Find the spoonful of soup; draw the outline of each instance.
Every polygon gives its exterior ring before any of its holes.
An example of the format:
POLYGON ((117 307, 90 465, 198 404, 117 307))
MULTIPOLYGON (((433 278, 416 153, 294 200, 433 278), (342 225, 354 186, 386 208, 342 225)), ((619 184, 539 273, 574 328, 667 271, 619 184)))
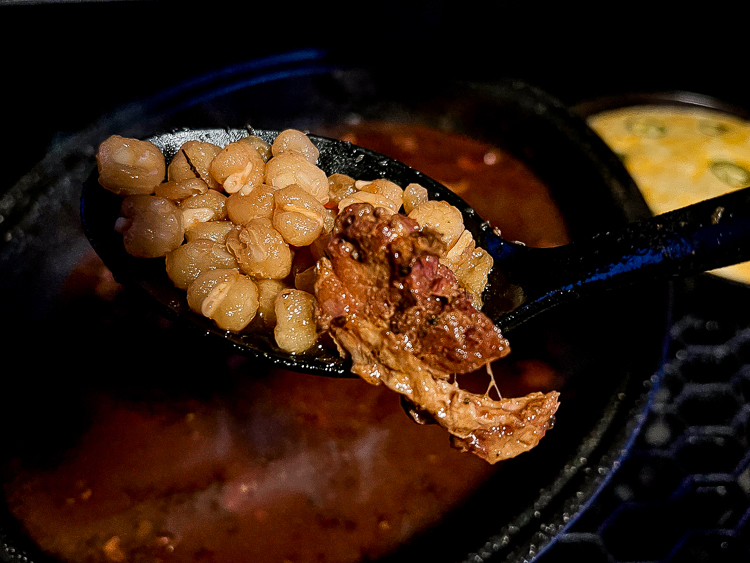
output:
POLYGON ((286 368, 333 376, 358 375, 372 384, 382 383, 401 394, 407 411, 418 422, 435 421, 449 429, 453 444, 495 463, 535 446, 552 424, 558 393, 534 393, 522 398, 496 400, 459 390, 454 375, 475 370, 510 352, 505 335, 550 307, 623 285, 677 275, 687 275, 750 259, 750 190, 744 190, 595 237, 556 248, 531 248, 505 240, 452 191, 421 173, 393 159, 348 143, 292 131, 205 130, 174 131, 144 141, 113 136, 100 145, 97 168, 83 188, 81 207, 84 230, 95 250, 120 282, 142 289, 168 312, 244 353, 286 368))
POLYGON ((178 131, 143 140, 110 137, 100 147, 97 155, 98 167, 84 186, 81 202, 82 223, 92 246, 120 282, 145 290, 168 313, 187 320, 206 334, 216 335, 241 352, 265 359, 283 367, 322 374, 346 376, 352 374, 349 358, 343 357, 319 327, 315 297, 316 268, 344 217, 340 213, 351 205, 369 205, 379 216, 410 215, 410 230, 425 229, 444 264, 451 264, 461 286, 471 294, 470 302, 479 309, 493 259, 475 240, 483 231, 483 222, 464 202, 440 184, 399 162, 349 143, 309 136, 293 130, 281 132, 211 129, 178 131))

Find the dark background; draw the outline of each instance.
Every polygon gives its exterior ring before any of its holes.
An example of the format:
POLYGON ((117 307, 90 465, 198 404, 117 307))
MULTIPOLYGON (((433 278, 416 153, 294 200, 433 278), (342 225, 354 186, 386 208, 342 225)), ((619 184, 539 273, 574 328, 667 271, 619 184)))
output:
MULTIPOLYGON (((207 72, 268 55, 309 47, 320 47, 361 64, 392 66, 406 90, 427 75, 489 80, 511 76, 524 79, 571 105, 603 95, 644 91, 685 90, 712 96, 750 110, 747 26, 750 3, 679 4, 671 11, 656 12, 655 5, 608 3, 578 8, 562 2, 552 9, 535 2, 492 2, 475 0, 306 2, 169 2, 161 0, 135 0, 124 2, 0 2, 0 95, 2 114, 0 194, 9 189, 49 152, 50 147, 125 104, 142 99, 207 72)), ((664 561, 717 561, 725 563, 748 560, 748 488, 732 471, 748 473, 747 448, 750 425, 746 403, 750 396, 750 332, 737 337, 735 331, 747 328, 746 288, 717 287, 704 280, 707 286, 680 292, 676 312, 675 361, 669 364, 664 389, 621 471, 579 521, 561 537, 543 561, 664 561), (696 421, 675 409, 680 389, 721 381, 717 403, 699 387, 696 421), (737 438, 710 432, 736 429, 706 425, 706 416, 734 416, 722 401, 728 396, 736 407, 737 438), (674 441, 654 448, 642 437, 652 425, 674 431, 674 441), (707 349, 725 359, 742 358, 744 368, 716 366, 702 358, 707 349), (681 439, 683 429, 690 429, 695 442, 681 439)))
POLYGON ((715 4, 699 7, 685 5, 657 14, 654 7, 608 3, 586 8, 559 3, 553 8, 533 2, 490 2, 473 0, 306 2, 171 2, 155 0, 96 2, 0 2, 0 47, 2 51, 3 155, 6 170, 0 190, 8 189, 44 155, 50 145, 124 103, 146 97, 208 71, 258 57, 304 47, 321 47, 365 64, 396 66, 403 70, 404 89, 427 73, 486 79, 501 77, 523 78, 570 104, 603 94, 643 90, 683 89, 716 96, 734 104, 747 105, 748 75, 746 33, 748 8, 715 4))

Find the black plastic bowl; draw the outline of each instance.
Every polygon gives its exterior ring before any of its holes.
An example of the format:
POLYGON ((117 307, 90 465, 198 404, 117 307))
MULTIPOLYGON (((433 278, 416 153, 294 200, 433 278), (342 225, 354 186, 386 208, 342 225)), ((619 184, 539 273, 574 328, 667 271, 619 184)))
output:
MULTIPOLYGON (((81 424, 74 408, 79 389, 104 379, 126 387, 129 375, 119 372, 106 342, 78 339, 55 312, 62 282, 89 245, 80 228, 78 207, 81 185, 93 169, 95 148, 110 134, 140 137, 175 128, 254 126, 263 129, 297 128, 315 133, 354 119, 416 123, 464 135, 503 148, 523 159, 548 184, 575 238, 624 224, 649 214, 640 194, 617 158, 581 119, 541 90, 514 79, 488 84, 462 84, 442 78, 413 80, 407 70, 358 68, 340 64, 319 51, 300 51, 226 68, 117 111, 58 145, 3 198, 0 246, 0 289, 7 319, 13 319, 15 329, 4 350, 34 369, 6 372, 1 400, 0 463, 22 451, 59 448, 66 435, 59 426, 81 424)), ((667 285, 648 285, 558 310, 514 334, 514 354, 533 354, 536 346, 544 343, 548 360, 558 367, 565 380, 556 426, 538 448, 507 463, 467 503, 444 517, 443 523, 404 546, 391 559, 443 561, 527 560, 543 550, 595 495, 628 447, 647 400, 650 381, 660 362, 668 312, 667 285)), ((48 559, 24 535, 20 526, 7 511, 0 513, 0 561, 36 562, 48 559)), ((177 392, 171 380, 160 392, 177 392)), ((181 385, 201 386, 202 382, 182 381, 181 385)), ((97 311, 81 311, 81 315, 98 315, 97 311)), ((155 378, 154 388, 165 382, 155 378)))

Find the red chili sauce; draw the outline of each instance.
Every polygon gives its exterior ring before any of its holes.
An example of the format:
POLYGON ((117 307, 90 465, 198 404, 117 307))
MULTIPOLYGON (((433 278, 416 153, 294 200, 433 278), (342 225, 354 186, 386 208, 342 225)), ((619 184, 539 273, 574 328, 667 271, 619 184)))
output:
MULTIPOLYGON (((128 305, 128 293, 115 283, 93 253, 74 271, 58 299, 61 315, 75 313, 86 330, 101 336, 103 357, 142 366, 139 392, 101 385, 82 389, 79 404, 69 406, 87 423, 72 426, 62 451, 17 458, 10 464, 4 491, 10 508, 31 538, 45 551, 62 560, 74 562, 261 562, 351 562, 382 556, 437 522, 501 468, 450 448, 447 434, 438 426, 418 426, 404 413, 395 394, 357 379, 333 379, 283 371, 263 372, 248 359, 217 352, 209 375, 187 360, 175 360, 176 378, 213 378, 222 383, 209 393, 148 390, 149 353, 166 343, 147 344, 147 335, 172 334, 170 323, 128 305)), ((399 159, 454 189, 508 237, 539 247, 567 242, 566 228, 544 185, 520 162, 501 151, 463 137, 416 126, 366 124, 349 127, 342 135, 358 144, 399 159)), ((511 355, 505 371, 514 373, 513 392, 554 389, 561 382, 550 366, 538 361, 514 362, 511 355)), ((172 347, 167 353, 177 358, 182 353, 172 347)), ((104 367, 95 375, 107 379, 104 367)))

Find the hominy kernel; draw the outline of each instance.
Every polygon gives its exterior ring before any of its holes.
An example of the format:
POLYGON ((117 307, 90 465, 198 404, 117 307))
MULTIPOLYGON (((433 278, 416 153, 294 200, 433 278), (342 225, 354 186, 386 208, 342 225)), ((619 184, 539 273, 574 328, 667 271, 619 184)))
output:
POLYGON ((182 210, 183 222, 188 229, 197 224, 214 220, 213 212, 207 208, 195 208, 193 209, 186 209, 182 210))
POLYGON ((322 221, 310 217, 296 212, 291 212, 275 211, 273 218, 273 226, 282 236, 285 242, 293 246, 305 246, 311 244, 318 236, 322 230, 322 221))
POLYGON ((464 230, 452 247, 448 249, 444 256, 440 259, 441 263, 444 263, 453 269, 473 251, 475 247, 475 242, 470 231, 464 229, 464 230))
POLYGON ((231 221, 220 220, 218 221, 210 221, 197 223, 188 228, 185 233, 186 242, 189 242, 200 239, 205 239, 217 242, 225 243, 228 233, 236 227, 231 221))
POLYGON ((218 306, 220 302, 226 295, 232 283, 240 273, 235 269, 216 269, 201 273, 190 285, 187 289, 187 301, 190 308, 195 312, 210 318, 212 313, 218 306), (211 295, 211 299, 206 298, 211 295))
POLYGON ((261 156, 264 162, 268 162, 268 160, 272 157, 271 144, 270 144, 259 137, 254 135, 250 135, 247 139, 247 141, 250 145, 254 147, 261 156))
POLYGON ((415 208, 421 204, 427 202, 429 198, 427 189, 416 183, 411 183, 404 188, 403 205, 405 214, 409 214, 415 208))
POLYGON ((377 179, 367 183, 360 188, 360 191, 364 191, 383 196, 393 203, 390 208, 397 214, 403 203, 404 190, 395 183, 385 179, 377 179))
POLYGON ((397 209, 394 209, 396 204, 391 200, 381 194, 377 194, 365 191, 358 191, 353 194, 341 200, 338 205, 339 212, 343 211, 346 207, 355 203, 368 203, 377 208, 381 208, 385 210, 390 214, 397 213, 397 209))
POLYGON ((222 188, 210 174, 210 166, 213 159, 222 149, 211 143, 192 140, 184 143, 177 152, 168 167, 167 174, 169 181, 184 180, 195 178, 202 179, 212 189, 218 189, 222 188))
POLYGON ((162 257, 182 244, 184 236, 184 227, 181 212, 170 200, 152 195, 132 195, 125 198, 121 205, 121 217, 116 224, 116 228, 123 236, 123 241, 126 251, 133 256, 144 258, 151 258, 162 257))
POLYGON ((312 243, 322 232, 327 214, 326 208, 310 194, 298 186, 294 184, 278 190, 274 194, 274 207, 273 222, 274 226, 282 235, 287 243, 296 246, 306 246, 312 243))
POLYGON ((227 251, 223 243, 205 239, 199 239, 183 244, 166 255, 166 272, 173 284, 180 289, 185 289, 203 272, 216 269, 238 268, 238 264, 234 256, 227 251))
POLYGON ((273 142, 271 147, 273 156, 275 157, 286 152, 294 151, 302 155, 306 160, 312 164, 316 164, 319 156, 319 151, 312 142, 307 135, 297 130, 291 129, 280 132, 273 142))
POLYGON ((241 274, 235 269, 218 269, 202 273, 188 288, 187 293, 188 303, 192 310, 213 320, 220 329, 232 331, 241 331, 250 323, 257 314, 259 303, 259 292, 258 287, 254 280, 241 274))
POLYGON ((488 279, 488 275, 494 264, 494 261, 491 255, 481 247, 475 247, 468 255, 464 255, 464 259, 453 269, 460 286, 472 294, 472 303, 477 310, 483 306, 482 295, 487 284, 488 279))
POLYGON ((328 177, 329 187, 329 205, 335 203, 336 207, 341 200, 352 195, 358 190, 355 186, 355 180, 350 176, 343 174, 334 174, 328 177))
POLYGON ((188 228, 197 222, 214 221, 224 220, 227 216, 226 204, 227 196, 215 190, 208 190, 207 192, 189 197, 182 200, 179 205, 186 220, 186 227, 188 228))
POLYGON ((259 304, 257 317, 264 326, 273 327, 276 323, 275 302, 278 295, 281 291, 287 288, 286 284, 279 280, 265 279, 259 279, 257 283, 259 291, 259 304))
POLYGON ((271 158, 266 165, 266 183, 277 188, 283 188, 292 184, 296 184, 312 195, 323 204, 328 203, 328 179, 325 172, 294 151, 290 151, 271 158))
POLYGON ((464 230, 463 217, 457 208, 442 200, 430 200, 419 205, 408 214, 408 217, 413 219, 419 224, 421 228, 429 228, 436 232, 445 244, 447 248, 451 248, 458 239, 464 230))
POLYGON ((242 272, 257 278, 284 279, 291 272, 292 253, 290 248, 281 235, 273 226, 269 219, 252 219, 245 225, 230 232, 227 238, 226 247, 236 259, 242 272))
POLYGON ((206 193, 209 189, 207 184, 199 178, 191 178, 186 180, 170 181, 164 182, 157 186, 155 191, 155 195, 169 199, 175 202, 178 202, 191 196, 206 193))
POLYGON ((255 218, 263 218, 272 219, 274 208, 274 193, 276 189, 266 184, 262 184, 247 194, 239 192, 230 195, 227 200, 227 211, 230 220, 236 224, 241 225, 246 223, 255 218))
POLYGON ((274 329, 274 335, 277 345, 283 350, 290 353, 301 353, 311 348, 317 340, 317 329, 314 315, 315 299, 313 295, 307 292, 295 289, 285 289, 278 294, 275 303, 276 325, 274 329))
POLYGON ((121 196, 153 194, 157 186, 165 179, 165 160, 160 150, 150 142, 113 135, 103 142, 99 147, 96 157, 99 175, 99 183, 108 190, 121 196))
MULTIPOLYGON (((189 306, 192 311, 209 316, 204 314, 203 310, 205 298, 219 285, 223 285, 227 288, 227 282, 233 280, 239 275, 239 271, 235 268, 217 268, 219 269, 208 270, 202 273, 192 281, 187 289, 186 297, 189 306)), ((206 309, 210 309, 213 305, 206 303, 206 309)))
POLYGON ((263 182, 265 175, 265 161, 248 138, 243 138, 226 146, 212 161, 210 165, 210 172, 212 177, 223 186, 224 191, 228 193, 234 193, 242 190, 247 193, 263 182))

